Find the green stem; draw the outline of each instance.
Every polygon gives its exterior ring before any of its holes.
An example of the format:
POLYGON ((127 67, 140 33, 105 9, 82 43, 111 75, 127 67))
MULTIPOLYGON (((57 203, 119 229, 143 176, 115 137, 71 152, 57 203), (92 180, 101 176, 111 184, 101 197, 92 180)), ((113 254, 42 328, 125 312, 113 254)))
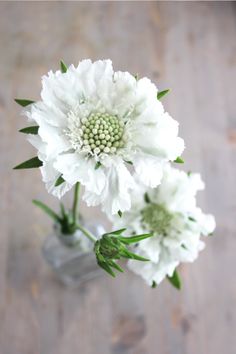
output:
POLYGON ((97 241, 96 237, 91 234, 88 230, 81 226, 81 225, 78 224, 76 225, 79 230, 82 231, 83 234, 93 242, 95 243, 97 241))
POLYGON ((80 189, 80 184, 78 181, 75 186, 74 195, 73 207, 72 212, 73 218, 73 222, 75 225, 77 221, 78 209, 79 195, 80 189))

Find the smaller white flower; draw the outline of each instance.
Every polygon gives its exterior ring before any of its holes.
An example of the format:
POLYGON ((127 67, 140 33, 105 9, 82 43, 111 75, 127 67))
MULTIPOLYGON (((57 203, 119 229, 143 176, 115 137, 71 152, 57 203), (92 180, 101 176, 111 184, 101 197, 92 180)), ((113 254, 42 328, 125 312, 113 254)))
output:
POLYGON ((206 236, 212 233, 215 228, 215 221, 213 216, 204 214, 196 205, 196 195, 197 191, 204 189, 204 185, 199 174, 187 174, 168 165, 164 168, 164 173, 161 185, 156 188, 151 189, 137 183, 136 188, 132 194, 132 205, 131 209, 123 214, 122 218, 113 217, 114 227, 117 228, 128 227, 128 232, 140 233, 153 232, 154 236, 143 241, 136 245, 135 249, 135 253, 150 259, 150 262, 135 262, 131 260, 128 263, 129 268, 136 273, 142 276, 150 286, 154 282, 158 284, 167 276, 172 276, 175 269, 181 262, 192 262, 198 257, 198 253, 204 248, 204 243, 201 239, 201 235, 206 236))

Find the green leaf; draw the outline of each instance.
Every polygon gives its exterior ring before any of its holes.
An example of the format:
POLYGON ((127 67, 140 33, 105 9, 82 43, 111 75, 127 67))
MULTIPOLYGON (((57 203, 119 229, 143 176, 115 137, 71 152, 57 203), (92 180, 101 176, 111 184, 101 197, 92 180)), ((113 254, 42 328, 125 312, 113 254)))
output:
POLYGON ((98 265, 102 268, 109 274, 113 277, 115 277, 115 274, 106 262, 98 262, 98 265))
POLYGON ((129 237, 123 237, 119 236, 118 239, 122 242, 126 244, 130 244, 139 242, 145 239, 152 237, 154 235, 151 233, 147 234, 138 235, 129 237))
POLYGON ((66 73, 67 71, 67 67, 65 63, 61 60, 60 63, 60 68, 62 73, 66 73))
POLYGON ((118 213, 119 217, 122 217, 122 213, 119 209, 118 213))
POLYGON ((151 202, 149 196, 147 192, 144 194, 144 200, 146 203, 150 203, 151 202))
POLYGON ((131 161, 123 160, 128 164, 133 165, 133 162, 131 161))
POLYGON ((100 161, 98 161, 95 166, 95 170, 96 170, 102 165, 100 161))
POLYGON ((152 285, 151 286, 152 288, 156 288, 157 287, 157 283, 154 281, 152 281, 152 285))
POLYGON ((197 222, 196 221, 193 217, 189 216, 188 219, 193 222, 197 222))
POLYGON ((33 103, 35 103, 35 101, 24 99, 14 99, 16 103, 18 103, 20 106, 25 107, 33 103))
POLYGON ((110 233, 103 234, 106 235, 119 235, 123 233, 126 229, 127 228, 122 228, 124 229, 121 229, 109 232, 110 233))
POLYGON ((138 255, 129 251, 129 250, 124 248, 120 253, 120 255, 124 257, 125 258, 137 260, 142 261, 150 261, 150 260, 144 257, 138 255))
POLYGON ((22 169, 37 168, 43 165, 42 161, 39 160, 38 157, 33 157, 35 158, 32 158, 14 167, 13 169, 22 169))
POLYGON ((64 179, 61 174, 57 179, 55 183, 55 187, 57 187, 66 181, 64 179))
POLYGON ((34 134, 34 135, 38 134, 38 132, 39 126, 29 126, 31 127, 27 127, 19 130, 19 132, 27 134, 34 134))
POLYGON ((46 205, 40 201, 36 200, 33 200, 32 202, 47 214, 53 219, 58 222, 62 221, 61 220, 59 216, 50 208, 46 205))
POLYGON ((181 289, 181 280, 179 275, 177 271, 178 270, 175 270, 172 276, 172 277, 167 276, 167 278, 174 287, 179 290, 181 289))
POLYGON ((176 163, 182 163, 180 164, 184 163, 184 161, 181 157, 177 157, 176 160, 173 161, 176 163))
POLYGON ((167 94, 169 93, 170 89, 166 89, 166 90, 161 91, 157 93, 157 99, 159 100, 167 94))
POLYGON ((116 262, 112 261, 110 261, 110 265, 115 269, 120 272, 124 272, 123 268, 120 267, 116 262))

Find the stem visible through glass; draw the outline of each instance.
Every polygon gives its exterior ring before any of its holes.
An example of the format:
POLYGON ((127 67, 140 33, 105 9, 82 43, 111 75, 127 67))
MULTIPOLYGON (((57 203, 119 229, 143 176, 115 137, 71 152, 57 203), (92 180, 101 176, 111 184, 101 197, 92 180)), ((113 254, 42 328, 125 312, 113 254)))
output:
POLYGON ((80 184, 78 181, 75 186, 74 195, 73 207, 72 209, 73 223, 83 234, 93 242, 95 242, 97 241, 96 237, 92 235, 89 231, 77 223, 78 214, 79 198, 80 188, 80 184))
POLYGON ((75 186, 74 194, 73 209, 72 208, 73 221, 74 225, 75 225, 77 221, 78 209, 79 196, 80 188, 80 184, 78 181, 75 186))

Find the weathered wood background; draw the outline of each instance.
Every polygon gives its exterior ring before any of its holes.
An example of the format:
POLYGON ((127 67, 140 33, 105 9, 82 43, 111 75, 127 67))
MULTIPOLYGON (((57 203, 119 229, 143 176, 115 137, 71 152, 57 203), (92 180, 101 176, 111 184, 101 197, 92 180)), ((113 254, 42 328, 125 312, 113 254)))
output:
MULTIPOLYGON (((0 165, 0 354, 211 354, 236 354, 236 281, 235 277, 236 235, 236 90, 236 3, 224 2, 195 3, 179 2, 37 2, 0 2, 0 144, 1 148, 0 165), (19 108, 13 101, 14 97, 38 98, 40 88, 40 77, 50 69, 56 69, 61 58, 68 63, 76 63, 87 56, 93 59, 112 58, 115 68, 151 77, 161 89, 172 88, 172 92, 165 100, 166 108, 180 123, 181 136, 185 139, 187 148, 184 154, 186 170, 201 171, 208 187, 198 200, 205 211, 215 213, 218 225, 215 237, 208 240, 206 249, 196 263, 185 266, 181 272, 184 284, 183 290, 178 292, 165 282, 156 291, 148 288, 141 279, 128 272, 114 280, 106 276, 72 291, 65 288, 56 281, 41 257, 41 245, 51 226, 47 217, 30 204, 35 197, 56 206, 57 201, 46 193, 38 171, 12 171, 12 166, 33 155, 34 150, 17 131, 25 125, 25 119, 19 115, 19 108)), ((103 217, 99 210, 90 210, 83 206, 86 217, 103 217)))

